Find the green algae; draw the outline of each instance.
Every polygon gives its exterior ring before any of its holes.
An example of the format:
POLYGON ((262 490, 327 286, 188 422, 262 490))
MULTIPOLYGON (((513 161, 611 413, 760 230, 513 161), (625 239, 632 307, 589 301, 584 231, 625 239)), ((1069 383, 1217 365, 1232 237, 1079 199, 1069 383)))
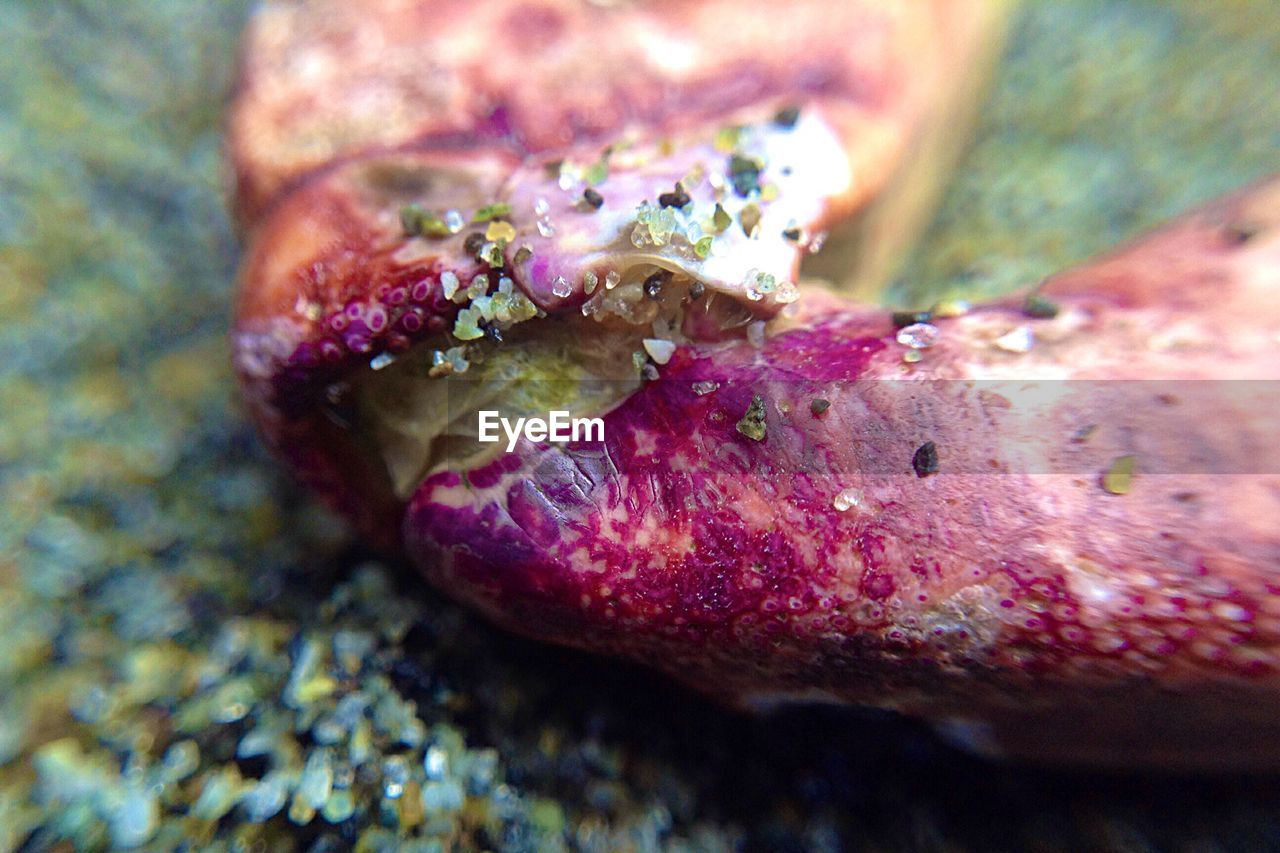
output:
POLYGON ((1265 2, 1026 2, 978 123, 974 145, 961 161, 930 231, 909 257, 886 301, 890 304, 923 304, 944 294, 978 299, 1032 286, 1043 277, 1110 248, 1187 209, 1280 168, 1280 100, 1273 95, 1280 64, 1280 23, 1265 2))

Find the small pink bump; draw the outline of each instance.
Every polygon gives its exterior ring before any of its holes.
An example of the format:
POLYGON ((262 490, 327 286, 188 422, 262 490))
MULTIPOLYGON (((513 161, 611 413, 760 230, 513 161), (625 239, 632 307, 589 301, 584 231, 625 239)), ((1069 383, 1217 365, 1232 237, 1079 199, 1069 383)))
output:
POLYGON ((421 312, 415 309, 411 309, 402 316, 399 321, 400 328, 407 333, 413 334, 419 331, 423 326, 423 318, 421 312))
POLYGON ((410 293, 410 298, 416 302, 424 302, 429 298, 432 292, 434 283, 431 279, 424 279, 414 284, 410 293))

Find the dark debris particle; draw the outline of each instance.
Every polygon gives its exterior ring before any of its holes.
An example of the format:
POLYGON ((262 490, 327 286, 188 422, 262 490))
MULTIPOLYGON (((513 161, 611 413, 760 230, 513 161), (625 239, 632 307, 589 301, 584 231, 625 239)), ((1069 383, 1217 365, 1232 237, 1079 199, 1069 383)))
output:
POLYGON ((776 113, 773 119, 773 123, 777 126, 786 129, 792 129, 796 124, 800 115, 800 106, 792 105, 782 109, 776 113))
POLYGON ((394 657, 387 668, 388 674, 399 691, 407 696, 418 697, 429 695, 432 689, 436 686, 438 678, 435 672, 420 660, 410 655, 394 657))
POLYGON ((662 292, 664 287, 672 278, 672 273, 667 270, 661 270, 654 273, 645 279, 643 286, 645 294, 649 299, 657 300, 661 298, 662 292))
POLYGON ((658 198, 659 205, 664 208, 668 207, 681 208, 690 203, 691 198, 678 181, 675 185, 674 191, 660 194, 658 198))
POLYGON ((705 285, 700 281, 695 281, 690 286, 688 292, 689 301, 696 301, 702 298, 705 293, 705 285))
POLYGON ((782 236, 786 239, 792 242, 798 242, 802 239, 803 233, 799 227, 789 227, 782 232, 782 236))
POLYGON ((897 311, 892 313, 892 321, 895 329, 901 329, 915 324, 924 323, 931 323, 933 318, 931 311, 897 311))
POLYGON ((729 168, 729 175, 735 191, 740 197, 746 198, 753 192, 759 192, 759 179, 763 166, 761 162, 753 158, 737 154, 733 154, 730 159, 729 168))
POLYGON ((271 763, 271 757, 265 754, 246 756, 235 756, 234 762, 242 777, 249 779, 262 779, 270 769, 271 763))
POLYGON ((1059 306, 1051 300, 1037 293, 1032 293, 1027 296, 1023 306, 1024 313, 1032 318, 1045 319, 1051 319, 1057 316, 1060 310, 1059 306))
POLYGON ((736 425, 736 430, 746 437, 755 441, 762 441, 765 437, 767 431, 765 404, 761 394, 754 394, 751 402, 746 412, 736 425))
POLYGON ((1073 444, 1082 444, 1087 442, 1096 432, 1098 428, 1098 424, 1089 424, 1077 430, 1070 439, 1073 444))
POLYGON ((939 471, 939 460, 936 446, 933 441, 927 441, 914 451, 912 459, 912 466, 918 478, 923 478, 930 475, 935 474, 939 471))
POLYGON ((1253 222, 1245 221, 1230 224, 1226 226, 1224 233, 1228 242, 1236 245, 1240 245, 1248 243, 1260 234, 1264 228, 1253 222))
POLYGON ((598 211, 604 204, 604 199, 602 195, 593 188, 589 187, 584 189, 582 197, 584 202, 591 208, 598 211))
POLYGON ((464 250, 468 255, 475 256, 479 253, 487 241, 483 232, 473 232, 466 237, 464 241, 464 250))
POLYGON ((811 413, 816 417, 820 416, 826 412, 830 406, 830 401, 823 398, 816 398, 810 402, 811 413))

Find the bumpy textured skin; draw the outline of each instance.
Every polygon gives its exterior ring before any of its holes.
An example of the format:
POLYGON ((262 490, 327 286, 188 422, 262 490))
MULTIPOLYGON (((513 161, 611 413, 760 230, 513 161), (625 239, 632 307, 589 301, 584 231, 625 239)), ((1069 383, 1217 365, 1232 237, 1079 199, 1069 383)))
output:
MULTIPOLYGON (((1239 766, 1280 765, 1280 697, 1275 674, 1280 607, 1273 576, 1280 550, 1274 411, 1260 385, 1190 384, 1190 379, 1277 379, 1280 190, 1275 182, 1203 210, 1114 256, 1052 279, 1042 291, 1062 307, 1057 319, 1031 320, 1014 301, 938 322, 942 337, 918 365, 905 365, 887 316, 811 291, 759 349, 739 340, 687 345, 637 394, 607 416, 605 444, 558 447, 526 444, 479 470, 431 476, 405 507, 355 437, 350 389, 377 356, 398 354, 452 326, 460 305, 442 296, 443 273, 467 280, 485 269, 461 244, 474 227, 444 240, 405 239, 396 215, 403 202, 468 209, 507 200, 519 235, 505 257, 515 282, 554 322, 586 299, 583 275, 613 257, 629 209, 669 187, 708 151, 713 129, 732 121, 764 123, 780 105, 803 103, 801 126, 768 132, 829 173, 833 140, 842 181, 801 185, 778 200, 807 232, 823 229, 876 196, 907 157, 920 122, 961 67, 974 2, 797 4, 784 15, 746 16, 746 28, 725 27, 746 8, 742 3, 630 3, 608 10, 569 0, 531 4, 313 0, 269 5, 251 28, 229 134, 241 218, 249 240, 232 343, 249 410, 269 443, 298 475, 384 547, 403 545, 433 581, 510 628, 538 638, 641 660, 714 695, 743 704, 807 697, 889 706, 929 719, 975 748, 1057 761, 1239 766), (542 171, 549 157, 595 158, 603 145, 635 131, 647 158, 612 165, 601 212, 585 214, 542 171), (1099 480, 1121 454, 1138 460, 1128 494, 1110 494, 1099 480), (735 429, 755 394, 765 403, 766 436, 758 442, 735 429), (917 477, 912 456, 926 440, 936 443, 939 471, 917 477), (1027 353, 1010 352, 1005 334, 1027 324, 1037 340, 1027 353), (554 234, 536 228, 538 199, 553 200, 554 234), (1063 392, 1044 401, 1018 383, 1047 381, 1063 392), (533 259, 519 266, 511 249, 536 243, 533 259)), ((762 260, 731 251, 715 270, 670 247, 660 265, 687 270, 727 298, 740 298, 745 267, 794 279, 803 249, 769 236, 762 260)), ((785 309, 771 296, 752 306, 763 319, 785 309)))
POLYGON ((1276 452, 1280 255, 1280 180, 1178 222, 1119 254, 1049 281, 1043 288, 1063 309, 1056 319, 1029 320, 1019 304, 995 305, 939 323, 943 337, 920 364, 906 367, 886 316, 806 295, 806 316, 758 350, 743 342, 683 349, 654 381, 606 418, 605 442, 562 446, 529 444, 475 472, 436 474, 418 489, 404 524, 411 552, 432 579, 513 629, 538 638, 635 658, 707 691, 746 702, 784 697, 832 698, 891 707, 931 719, 977 748, 1043 759, 1128 764, 1274 766, 1280 758, 1280 455, 1276 452), (1131 454, 1138 460, 1131 492, 1112 495, 1100 483, 1115 457, 1131 454), (757 393, 767 402, 767 436, 760 442, 739 434, 735 426, 757 393), (1010 353, 991 342, 1025 323, 1039 336, 1030 353, 1010 353), (938 445, 939 473, 919 478, 911 466, 914 450, 929 439, 938 445), (1057 395, 1045 406, 1024 392, 1037 377, 1057 395), (850 488, 855 505, 840 512, 833 499, 850 488), (832 403, 820 416, 809 407, 816 397, 832 403))

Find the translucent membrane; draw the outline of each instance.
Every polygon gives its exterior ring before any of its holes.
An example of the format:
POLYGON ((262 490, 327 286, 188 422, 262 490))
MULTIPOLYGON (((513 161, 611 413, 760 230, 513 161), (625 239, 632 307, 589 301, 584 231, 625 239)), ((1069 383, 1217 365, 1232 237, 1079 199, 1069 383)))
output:
POLYGON ((445 337, 425 342, 389 364, 370 370, 351 384, 357 389, 358 427, 363 445, 383 462, 397 494, 407 498, 427 475, 443 469, 464 470, 475 467, 504 451, 506 441, 479 442, 479 412, 493 409, 509 420, 547 416, 551 411, 567 411, 571 417, 598 417, 612 410, 649 379, 658 378, 658 367, 692 339, 743 336, 754 315, 734 298, 695 287, 693 280, 642 264, 617 275, 616 285, 599 287, 581 309, 572 314, 538 318, 500 330, 501 341, 489 336, 465 344, 445 337))

